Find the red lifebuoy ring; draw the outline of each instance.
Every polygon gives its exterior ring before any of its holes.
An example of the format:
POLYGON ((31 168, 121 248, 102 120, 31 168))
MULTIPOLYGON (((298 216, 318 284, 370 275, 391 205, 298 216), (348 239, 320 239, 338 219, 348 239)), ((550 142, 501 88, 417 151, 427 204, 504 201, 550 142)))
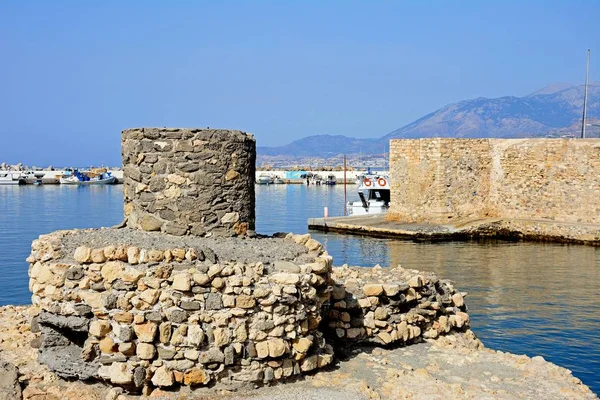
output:
POLYGON ((371 180, 369 178, 365 178, 363 182, 364 186, 370 187, 372 184, 371 180))
POLYGON ((388 183, 387 182, 384 178, 379 177, 381 178, 378 178, 378 182, 377 180, 379 186, 384 186, 388 183))

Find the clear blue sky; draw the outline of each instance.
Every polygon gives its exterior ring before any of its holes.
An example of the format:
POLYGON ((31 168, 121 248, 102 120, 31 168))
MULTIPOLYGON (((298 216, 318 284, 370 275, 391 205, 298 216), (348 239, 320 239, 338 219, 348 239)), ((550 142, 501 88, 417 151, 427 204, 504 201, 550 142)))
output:
POLYGON ((120 164, 120 130, 131 126, 205 126, 241 129, 255 134, 259 146, 281 145, 312 134, 342 134, 354 137, 379 137, 449 103, 469 98, 525 95, 554 82, 584 83, 586 48, 592 47, 592 80, 600 79, 600 1, 416 1, 412 2, 296 1, 160 1, 123 2, 119 1, 4 1, 0 2, 0 162, 61 165, 120 164))

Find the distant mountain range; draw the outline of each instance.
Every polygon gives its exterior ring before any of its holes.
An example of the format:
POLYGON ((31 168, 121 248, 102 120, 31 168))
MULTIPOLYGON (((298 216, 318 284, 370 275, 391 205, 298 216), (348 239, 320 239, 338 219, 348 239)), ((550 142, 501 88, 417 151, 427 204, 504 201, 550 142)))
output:
MULTIPOLYGON (((344 154, 380 154, 385 152, 390 139, 397 138, 449 137, 470 138, 504 138, 557 136, 571 134, 578 135, 580 130, 584 95, 584 86, 570 86, 566 84, 553 84, 524 97, 509 96, 491 99, 479 98, 450 104, 435 111, 378 139, 362 139, 352 138, 341 135, 321 135, 309 136, 280 147, 258 147, 257 151, 259 160, 267 161, 275 157, 319 157, 324 158, 344 154)), ((588 118, 600 118, 600 83, 588 86, 588 118)), ((600 128, 589 129, 590 136, 600 136, 600 128)))

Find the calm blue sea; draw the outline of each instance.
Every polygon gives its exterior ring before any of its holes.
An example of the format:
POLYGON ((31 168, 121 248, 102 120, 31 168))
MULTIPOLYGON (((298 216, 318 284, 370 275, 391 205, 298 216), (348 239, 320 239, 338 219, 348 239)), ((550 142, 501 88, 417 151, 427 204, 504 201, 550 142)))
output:
MULTIPOLYGON (((600 394, 600 249, 587 246, 501 242, 453 242, 432 244, 311 232, 334 257, 334 265, 386 266, 400 264, 407 268, 435 271, 440 277, 453 279, 461 290, 469 293, 466 299, 475 333, 488 347, 518 354, 539 355, 570 370, 596 392, 600 394)), ((123 186, 76 187, 50 185, 17 187, 0 186, 0 305, 29 303, 27 264, 24 260, 30 252, 30 242, 41 234, 60 229, 112 226, 122 220, 123 186)), ((307 233, 306 222, 308 217, 323 216, 323 207, 328 206, 330 215, 342 215, 344 199, 343 187, 291 185, 256 186, 256 199, 257 232, 268 234, 280 231, 307 233)), ((355 190, 349 185, 349 194, 355 190)))

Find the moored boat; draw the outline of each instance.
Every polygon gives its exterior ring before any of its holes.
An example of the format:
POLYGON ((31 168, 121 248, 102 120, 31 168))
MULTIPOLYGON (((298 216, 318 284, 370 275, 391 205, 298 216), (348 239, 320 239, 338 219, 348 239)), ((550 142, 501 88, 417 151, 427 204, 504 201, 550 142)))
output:
POLYGON ((273 177, 268 174, 264 173, 263 173, 259 175, 256 181, 257 184, 266 185, 272 184, 273 182, 273 177))
POLYGON ((26 179, 24 175, 20 172, 2 171, 0 174, 0 185, 22 185, 26 184, 26 179))
POLYGON ((28 170, 23 173, 23 175, 27 184, 41 185, 43 183, 42 179, 45 175, 45 171, 38 171, 28 170))
POLYGON ((329 174, 324 182, 325 185, 336 185, 337 181, 337 179, 335 175, 333 174, 329 174))
POLYGON ((87 172, 81 172, 77 170, 70 171, 61 176, 59 180, 61 184, 75 185, 108 184, 112 184, 116 182, 116 177, 112 176, 112 174, 104 169, 87 172))
POLYGON ((360 201, 347 202, 347 209, 348 215, 364 215, 385 213, 389 209, 390 201, 390 190, 389 177, 382 175, 365 175, 362 180, 358 189, 360 201))

